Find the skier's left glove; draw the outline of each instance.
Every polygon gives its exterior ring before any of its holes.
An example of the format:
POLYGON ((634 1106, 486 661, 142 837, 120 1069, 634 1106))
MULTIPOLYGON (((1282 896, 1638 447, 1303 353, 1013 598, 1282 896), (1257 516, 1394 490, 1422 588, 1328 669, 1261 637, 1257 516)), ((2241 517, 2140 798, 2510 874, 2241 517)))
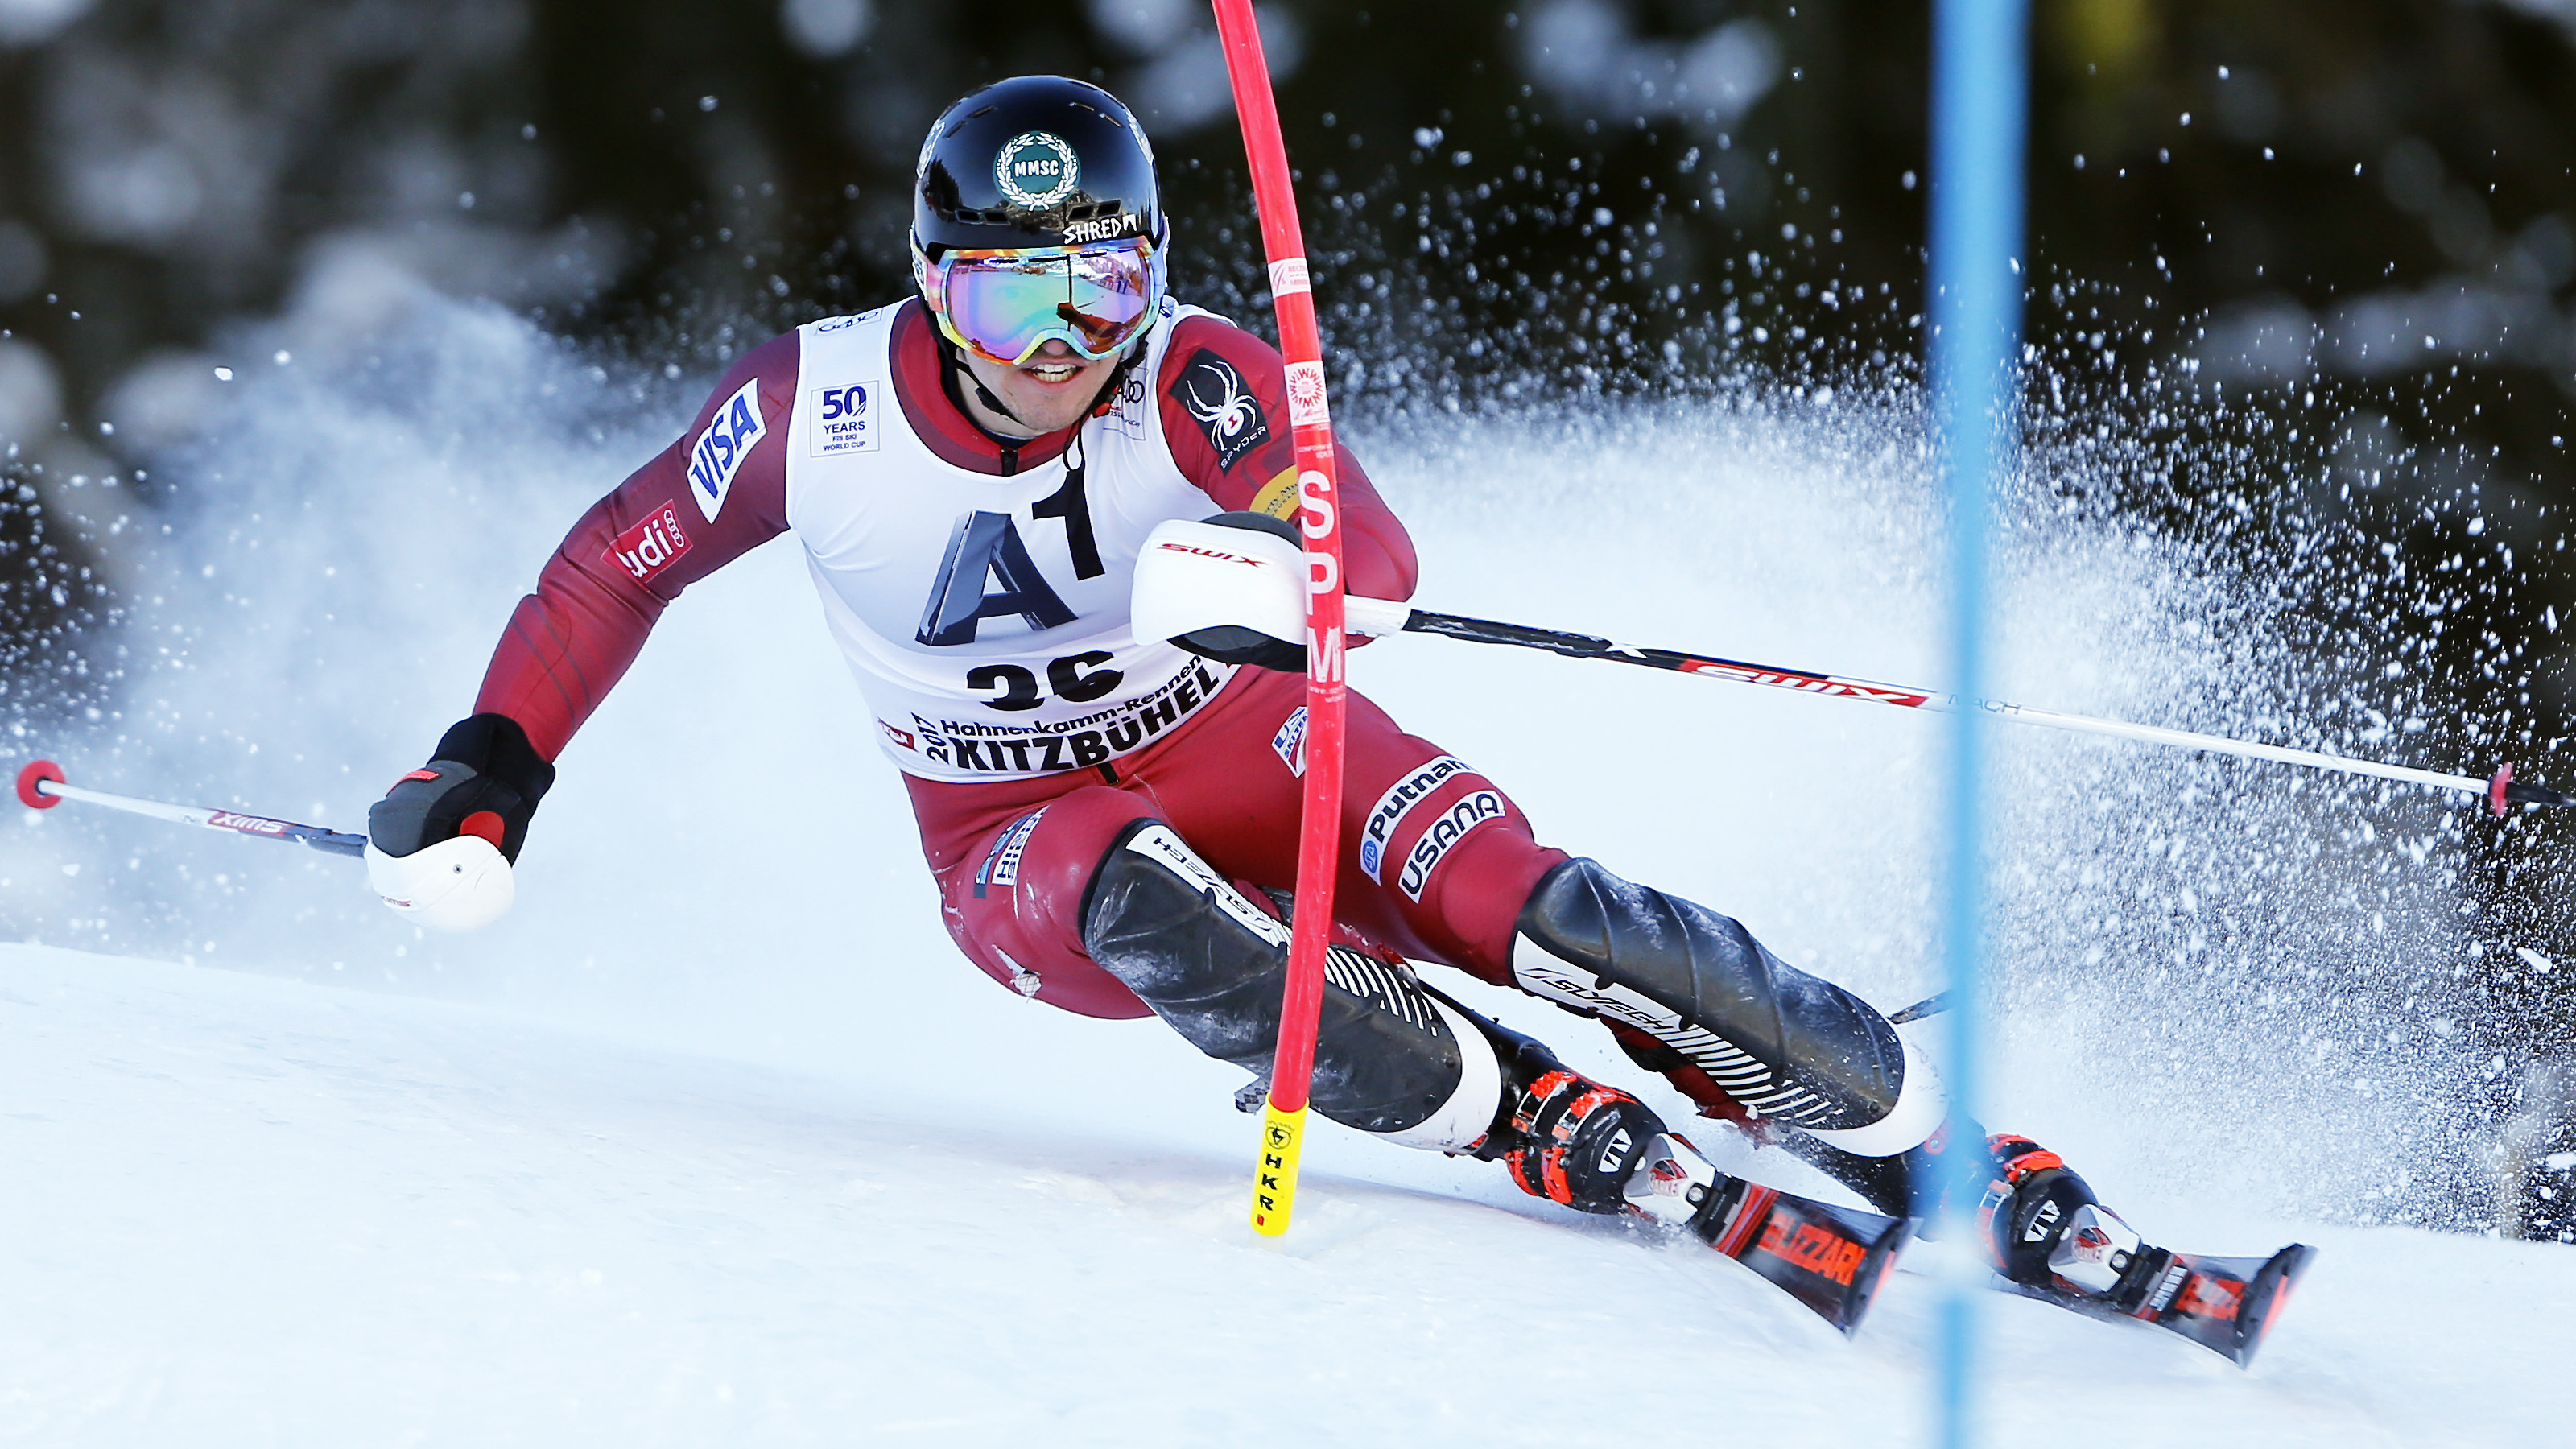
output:
POLYGON ((461 721, 446 732, 428 764, 405 774, 369 812, 369 843, 366 854, 370 882, 390 909, 421 924, 448 930, 472 930, 507 911, 515 895, 511 870, 538 802, 554 780, 555 768, 540 757, 516 720, 486 712, 461 721))

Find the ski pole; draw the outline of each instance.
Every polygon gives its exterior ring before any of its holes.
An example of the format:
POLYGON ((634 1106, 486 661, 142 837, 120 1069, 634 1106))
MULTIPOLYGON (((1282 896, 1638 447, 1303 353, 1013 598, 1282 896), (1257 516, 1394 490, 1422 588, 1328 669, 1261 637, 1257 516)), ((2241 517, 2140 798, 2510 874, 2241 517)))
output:
POLYGON ((1347 684, 1344 669, 1345 600, 1334 444, 1309 273, 1274 94, 1251 0, 1213 0, 1218 28, 1251 175, 1278 325, 1298 480, 1304 550, 1303 622, 1308 656, 1304 749, 1306 762, 1290 955, 1251 1207, 1251 1225, 1271 1237, 1287 1231, 1293 1210, 1331 928, 1339 849, 1347 684))
POLYGON ((52 809, 66 799, 103 806, 174 823, 210 828, 251 837, 298 841, 318 850, 354 857, 363 857, 368 836, 228 811, 148 800, 68 785, 60 766, 49 760, 35 760, 23 768, 17 776, 17 796, 24 805, 36 809, 52 809))
POLYGON ((1411 609, 1400 603, 1354 598, 1349 609, 1352 632, 1379 635, 1410 631, 1475 642, 1535 648, 1572 657, 1599 659, 1729 681, 1939 712, 1975 707, 2014 722, 2383 779, 2484 797, 2498 817, 2517 804, 2560 806, 2576 804, 2576 797, 2537 784, 2516 781, 2510 762, 2485 779, 2239 740, 2204 733, 2129 723, 1988 700, 1972 700, 1928 690, 1686 652, 1628 645, 1598 637, 1411 609))

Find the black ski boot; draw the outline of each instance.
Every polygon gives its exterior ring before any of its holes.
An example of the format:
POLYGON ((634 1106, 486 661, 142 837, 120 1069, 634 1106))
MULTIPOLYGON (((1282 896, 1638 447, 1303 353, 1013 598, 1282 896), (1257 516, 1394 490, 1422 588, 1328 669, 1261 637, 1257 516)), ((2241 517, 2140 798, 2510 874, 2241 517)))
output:
POLYGON ((2057 1154, 2022 1136, 1998 1133, 1987 1142, 1996 1172, 1979 1205, 1979 1218, 2000 1273, 2014 1283, 2059 1294, 2073 1295, 2124 1311, 2136 1308, 2170 1263, 2172 1254, 2145 1244, 2133 1228, 2097 1200, 2091 1189, 2057 1154))
POLYGON ((1588 1213, 1633 1215, 1668 1224, 1688 1223, 1706 1202, 1719 1174, 1686 1140, 1670 1132, 1654 1110, 1627 1092, 1591 1080, 1563 1066, 1542 1043, 1484 1022, 1507 1066, 1503 1109, 1476 1157, 1503 1162, 1513 1181, 1526 1192, 1588 1213))
POLYGON ((2231 1358, 2238 1365, 2248 1365, 2316 1254, 2314 1247, 2293 1243, 2262 1259, 2185 1253, 2146 1244, 2128 1224, 2097 1202, 2088 1186, 2053 1153, 2024 1138, 2004 1133, 1988 1141, 1997 1171, 1980 1204, 1980 1218, 1997 1265, 2016 1291, 2096 1317, 2133 1319, 2155 1324, 2231 1358))

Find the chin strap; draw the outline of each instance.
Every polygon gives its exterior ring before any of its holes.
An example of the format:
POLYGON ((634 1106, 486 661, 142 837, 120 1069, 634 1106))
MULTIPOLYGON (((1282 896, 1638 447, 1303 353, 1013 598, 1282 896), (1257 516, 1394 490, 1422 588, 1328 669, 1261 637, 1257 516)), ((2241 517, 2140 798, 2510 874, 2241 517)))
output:
POLYGON ((1150 326, 1130 346, 1092 401, 1086 412, 1087 417, 1103 416, 1114 408, 1118 393, 1124 381, 1141 362, 1153 330, 1150 326))
MULTIPOLYGON (((981 382, 967 363, 962 350, 934 325, 931 335, 942 359, 941 378, 944 392, 963 415, 1002 450, 1005 475, 1017 472, 1017 452, 1033 439, 1004 437, 984 426, 966 406, 959 382, 971 387, 978 402, 999 415, 1023 426, 1031 426, 981 382)), ((1149 328, 1132 343, 1085 410, 1085 418, 1101 416, 1111 409, 1127 376, 1140 364, 1153 329, 1149 328)))
POLYGON ((990 438, 1007 448, 1015 449, 1025 439, 1007 439, 991 433, 965 407, 959 384, 960 379, 973 390, 978 401, 993 412, 1023 426, 1031 426, 1008 407, 1005 402, 985 386, 966 363, 962 351, 934 326, 933 339, 942 359, 942 378, 944 390, 963 414, 990 438))

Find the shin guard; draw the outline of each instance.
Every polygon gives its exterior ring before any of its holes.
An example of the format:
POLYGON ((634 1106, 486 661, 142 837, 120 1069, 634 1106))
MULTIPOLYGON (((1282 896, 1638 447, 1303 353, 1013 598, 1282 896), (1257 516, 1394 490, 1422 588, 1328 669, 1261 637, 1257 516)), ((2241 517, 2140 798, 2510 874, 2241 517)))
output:
POLYGON ((1624 881, 1589 859, 1576 858, 1559 865, 1540 881, 1520 915, 1511 963, 1517 985, 1571 1009, 1630 1027, 1677 1053, 1753 1116, 1781 1119, 1846 1152, 1872 1157, 1900 1155, 1924 1142, 1943 1122, 1947 1102, 1934 1073, 1879 1012, 1846 990, 1782 963, 1733 919, 1661 892, 1624 881))
MULTIPOLYGON (((1284 995, 1289 929, 1199 859, 1169 826, 1146 819, 1121 833, 1094 875, 1082 912, 1086 952, 1200 1051, 1266 1078, 1275 1051, 1284 995)), ((1410 1146, 1464 1152, 1482 1145, 1500 1109, 1504 1082, 1495 1049, 1471 1016, 1425 990, 1406 969, 1337 944, 1329 952, 1310 1095, 1313 1108, 1333 1120, 1410 1146)))

